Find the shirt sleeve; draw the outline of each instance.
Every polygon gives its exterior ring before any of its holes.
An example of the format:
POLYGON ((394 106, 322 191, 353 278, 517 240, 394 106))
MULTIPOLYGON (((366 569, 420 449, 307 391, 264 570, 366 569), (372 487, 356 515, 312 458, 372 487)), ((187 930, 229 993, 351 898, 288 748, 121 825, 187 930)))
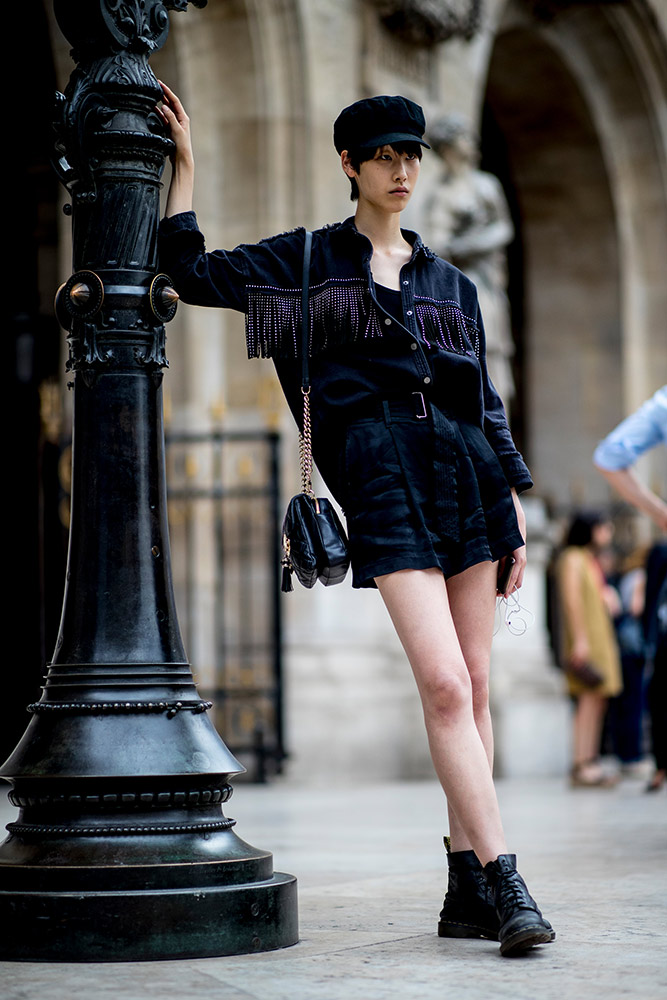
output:
POLYGON ((245 311, 247 298, 248 267, 244 248, 239 247, 231 251, 206 252, 204 237, 199 229, 195 212, 185 212, 161 220, 158 232, 158 249, 161 268, 172 280, 179 295, 184 302, 195 305, 225 307, 245 311))
POLYGON ((625 469, 634 464, 640 455, 659 444, 667 443, 667 385, 660 389, 636 411, 624 420, 604 439, 598 445, 593 456, 594 464, 600 468, 610 471, 625 469))
POLYGON ((515 446, 509 427, 503 403, 489 376, 486 358, 486 344, 482 317, 478 307, 476 320, 480 333, 480 351, 479 358, 481 367, 484 410, 484 432, 499 460, 509 484, 520 493, 532 487, 533 481, 525 461, 515 446))

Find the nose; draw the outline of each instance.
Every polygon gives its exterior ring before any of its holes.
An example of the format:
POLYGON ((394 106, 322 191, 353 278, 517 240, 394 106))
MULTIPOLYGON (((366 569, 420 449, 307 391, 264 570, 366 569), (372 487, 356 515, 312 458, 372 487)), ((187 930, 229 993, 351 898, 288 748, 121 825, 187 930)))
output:
POLYGON ((402 158, 399 158, 396 163, 395 170, 395 181, 404 181, 407 177, 407 172, 405 164, 402 158))

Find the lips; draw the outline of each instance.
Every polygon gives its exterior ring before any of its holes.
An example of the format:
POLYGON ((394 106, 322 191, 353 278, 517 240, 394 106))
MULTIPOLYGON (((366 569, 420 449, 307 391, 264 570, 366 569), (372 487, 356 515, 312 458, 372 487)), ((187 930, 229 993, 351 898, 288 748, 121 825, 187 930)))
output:
POLYGON ((407 189, 403 187, 399 187, 390 191, 390 194, 408 194, 408 189, 407 189))

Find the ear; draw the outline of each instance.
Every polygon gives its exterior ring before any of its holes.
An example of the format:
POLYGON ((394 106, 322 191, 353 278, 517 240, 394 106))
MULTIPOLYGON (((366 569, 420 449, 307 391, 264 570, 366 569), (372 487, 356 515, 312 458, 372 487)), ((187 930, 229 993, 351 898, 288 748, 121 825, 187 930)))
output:
POLYGON ((353 167, 351 161, 349 154, 347 150, 343 150, 341 154, 341 162, 342 168, 345 174, 350 178, 356 177, 356 172, 353 167))

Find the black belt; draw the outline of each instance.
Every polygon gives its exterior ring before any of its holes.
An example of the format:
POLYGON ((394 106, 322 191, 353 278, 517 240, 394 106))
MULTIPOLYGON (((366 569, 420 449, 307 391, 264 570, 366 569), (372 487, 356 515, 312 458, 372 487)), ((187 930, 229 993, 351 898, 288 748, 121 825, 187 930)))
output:
POLYGON ((370 400, 365 404, 353 408, 350 422, 361 419, 378 419, 386 421, 387 417, 400 419, 405 418, 421 420, 427 420, 432 412, 431 404, 422 392, 412 392, 398 398, 383 400, 370 400))

